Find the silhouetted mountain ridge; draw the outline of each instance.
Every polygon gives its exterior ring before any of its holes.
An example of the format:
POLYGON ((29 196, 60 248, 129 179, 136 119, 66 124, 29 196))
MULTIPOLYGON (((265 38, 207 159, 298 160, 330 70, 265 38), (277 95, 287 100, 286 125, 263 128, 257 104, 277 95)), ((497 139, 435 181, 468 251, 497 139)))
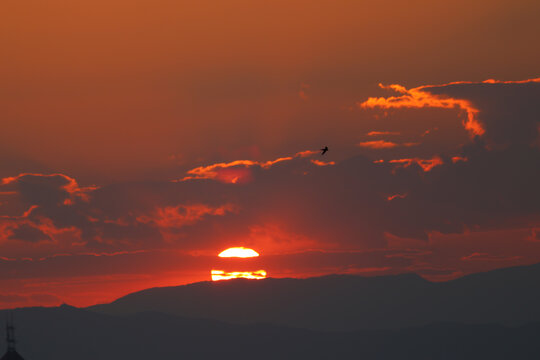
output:
POLYGON ((453 322, 474 324, 497 323, 508 325, 517 325, 540 320, 540 309, 537 305, 540 300, 540 264, 502 269, 470 275, 449 282, 432 283, 415 274, 369 277, 346 275, 333 275, 304 279, 268 279, 255 281, 241 279, 217 282, 203 282, 174 287, 154 288, 130 294, 111 303, 93 306, 91 310, 111 314, 126 314, 147 311, 154 311, 188 317, 204 318, 244 324, 261 322, 308 329, 342 331, 362 329, 391 329, 425 325, 435 322, 453 322))
MULTIPOLYGON (((320 332, 266 324, 238 325, 211 320, 181 318, 176 316, 150 312, 118 316, 102 314, 68 306, 53 308, 27 308, 14 310, 14 314, 17 330, 18 350, 25 359, 56 360, 105 360, 128 359, 132 360, 155 359, 257 359, 398 359, 521 359, 538 358, 540 354, 540 322, 514 328, 497 325, 469 325, 450 323, 432 324, 428 326, 398 330, 379 330, 347 332, 320 332)), ((5 334, 0 326, 0 339, 5 334)), ((4 350, 5 344, 0 343, 0 351, 4 350)), ((5 310, 0 316, 5 318, 5 310)))

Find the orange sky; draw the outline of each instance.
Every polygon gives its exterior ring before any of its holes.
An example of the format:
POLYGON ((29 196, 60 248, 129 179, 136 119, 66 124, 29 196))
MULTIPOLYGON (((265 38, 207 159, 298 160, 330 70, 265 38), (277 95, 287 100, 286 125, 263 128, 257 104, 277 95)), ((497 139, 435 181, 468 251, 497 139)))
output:
POLYGON ((0 5, 0 217, 0 307, 67 303, 86 306, 148 287, 208 280, 218 253, 229 246, 249 246, 262 253, 258 264, 272 276, 311 276, 335 272, 374 275, 413 271, 437 281, 488 269, 540 261, 539 191, 533 185, 540 176, 535 165, 540 158, 538 130, 540 82, 526 80, 539 78, 540 48, 535 46, 540 29, 538 1, 365 1, 166 1, 7 1, 0 5), (316 151, 327 144, 331 150, 322 158, 316 151))

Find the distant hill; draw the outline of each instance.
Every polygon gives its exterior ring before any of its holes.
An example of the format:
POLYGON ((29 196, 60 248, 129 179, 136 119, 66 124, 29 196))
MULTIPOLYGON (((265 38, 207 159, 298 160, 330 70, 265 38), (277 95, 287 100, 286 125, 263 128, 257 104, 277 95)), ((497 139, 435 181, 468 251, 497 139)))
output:
MULTIPOLYGON (((14 314, 18 341, 18 350, 26 360, 113 360, 174 359, 208 360, 277 359, 416 359, 458 359, 463 360, 494 359, 536 359, 540 357, 540 323, 514 328, 492 325, 433 324, 425 327, 397 330, 342 332, 320 332, 261 324, 247 325, 234 325, 211 320, 189 319, 156 313, 143 313, 121 316, 106 315, 65 306, 55 308, 33 308, 17 309, 14 314)), ((4 328, 0 326, 0 339, 4 337, 4 328)), ((5 343, 0 341, 0 351, 5 350, 5 343)), ((0 318, 5 318, 5 312, 0 312, 0 318)))
POLYGON ((111 303, 89 307, 93 311, 109 314, 125 314, 151 311, 187 317, 202 318, 245 324, 261 322, 317 330, 348 331, 362 329, 393 329, 425 325, 436 322, 455 322, 469 324, 496 323, 507 325, 518 325, 540 320, 540 264, 502 269, 470 275, 456 280, 442 283, 431 283, 414 274, 372 277, 336 275, 304 279, 268 279, 255 281, 242 279, 217 282, 203 282, 174 287, 153 288, 130 294, 111 303))

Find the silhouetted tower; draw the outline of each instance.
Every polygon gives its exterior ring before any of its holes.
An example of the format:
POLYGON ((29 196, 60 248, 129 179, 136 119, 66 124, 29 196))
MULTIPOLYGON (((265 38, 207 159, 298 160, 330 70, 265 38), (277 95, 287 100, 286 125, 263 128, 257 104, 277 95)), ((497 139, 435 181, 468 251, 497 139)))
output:
POLYGON ((0 360, 24 360, 21 355, 18 354, 16 350, 15 330, 13 318, 13 314, 11 314, 11 319, 6 319, 6 332, 7 350, 3 357, 0 360))

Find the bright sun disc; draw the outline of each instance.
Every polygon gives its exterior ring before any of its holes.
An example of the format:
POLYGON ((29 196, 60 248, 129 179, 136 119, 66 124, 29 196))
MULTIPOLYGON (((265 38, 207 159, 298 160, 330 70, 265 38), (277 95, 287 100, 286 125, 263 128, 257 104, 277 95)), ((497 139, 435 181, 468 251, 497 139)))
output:
POLYGON ((258 257, 259 255, 257 252, 252 249, 241 247, 233 247, 225 250, 221 252, 218 256, 221 257, 237 257, 241 258, 258 257))

